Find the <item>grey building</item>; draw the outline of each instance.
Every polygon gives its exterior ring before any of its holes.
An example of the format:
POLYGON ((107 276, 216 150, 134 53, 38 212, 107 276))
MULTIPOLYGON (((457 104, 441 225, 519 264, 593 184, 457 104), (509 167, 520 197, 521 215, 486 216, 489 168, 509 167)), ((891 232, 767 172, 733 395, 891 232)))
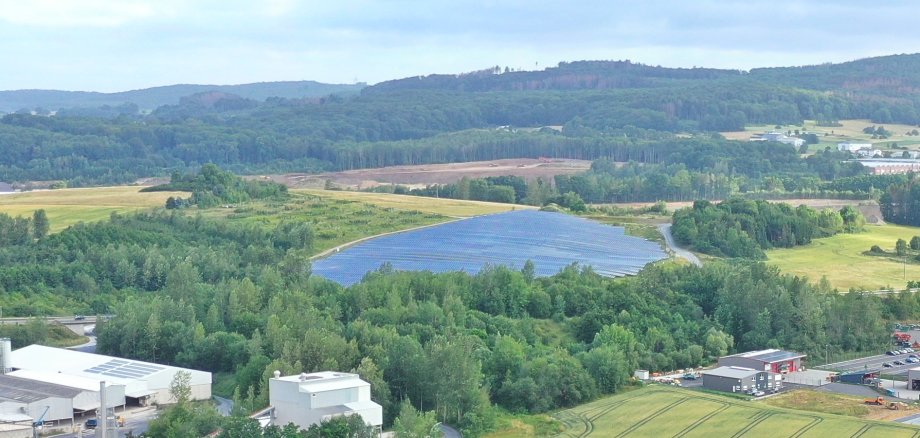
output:
POLYGON ((0 413, 7 414, 17 414, 29 416, 35 421, 41 418, 45 421, 56 422, 65 421, 72 424, 74 413, 73 400, 79 396, 82 391, 72 388, 33 381, 5 375, 0 375, 0 413))
POLYGON ((735 354, 735 355, 720 357, 718 361, 718 366, 731 366, 748 368, 782 374, 799 371, 803 369, 802 360, 807 356, 804 354, 775 349, 769 349, 735 354))
POLYGON ((742 367, 728 366, 722 366, 711 370, 703 371, 702 376, 703 388, 725 392, 744 393, 754 390, 759 390, 763 391, 777 389, 781 386, 782 376, 771 372, 742 367))

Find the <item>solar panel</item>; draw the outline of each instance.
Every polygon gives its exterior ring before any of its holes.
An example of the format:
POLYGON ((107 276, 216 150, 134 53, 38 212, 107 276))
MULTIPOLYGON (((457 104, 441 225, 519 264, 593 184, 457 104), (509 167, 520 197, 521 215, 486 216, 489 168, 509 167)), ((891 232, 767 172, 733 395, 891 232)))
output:
POLYGON ((621 227, 615 227, 564 214, 533 211, 518 211, 477 217, 413 231, 380 237, 338 252, 313 264, 313 273, 330 279, 347 286, 359 282, 367 272, 375 270, 383 263, 389 263, 397 270, 426 270, 434 272, 460 271, 476 273, 486 264, 508 266, 519 270, 528 259, 534 262, 537 276, 550 276, 573 263, 592 267, 599 275, 618 276, 635 274, 648 263, 665 258, 665 254, 657 243, 626 235, 621 227))
POLYGON ((85 370, 84 372, 109 376, 125 378, 141 378, 162 370, 166 369, 165 367, 121 359, 112 359, 112 360, 85 370))

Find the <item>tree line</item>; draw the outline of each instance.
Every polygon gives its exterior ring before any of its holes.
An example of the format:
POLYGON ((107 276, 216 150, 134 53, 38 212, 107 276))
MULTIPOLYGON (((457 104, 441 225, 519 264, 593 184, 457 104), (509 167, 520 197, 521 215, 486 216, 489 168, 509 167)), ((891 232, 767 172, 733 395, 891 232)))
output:
POLYGON ((773 248, 787 248, 810 243, 813 238, 829 237, 842 232, 862 232, 866 221, 859 210, 849 205, 838 211, 827 209, 821 211, 802 205, 794 208, 784 203, 772 203, 760 200, 753 201, 738 199, 730 199, 717 204, 706 201, 697 201, 690 207, 674 211, 672 231, 676 241, 700 252, 721 256, 766 259, 765 250, 773 248))

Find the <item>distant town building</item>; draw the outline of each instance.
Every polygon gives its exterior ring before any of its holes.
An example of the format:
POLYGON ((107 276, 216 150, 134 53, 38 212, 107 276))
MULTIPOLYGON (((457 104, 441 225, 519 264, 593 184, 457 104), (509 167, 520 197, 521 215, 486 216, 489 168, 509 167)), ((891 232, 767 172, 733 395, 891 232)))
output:
POLYGON ((770 141, 793 145, 794 147, 799 147, 805 144, 805 140, 795 137, 790 137, 783 133, 774 131, 764 133, 755 135, 748 140, 753 142, 760 141, 770 141))
POLYGON ((854 153, 862 149, 872 149, 873 145, 870 143, 860 143, 846 142, 842 142, 837 144, 838 151, 842 151, 854 153))
POLYGON ((870 159, 866 160, 854 160, 857 162, 870 169, 871 173, 876 175, 895 174, 905 174, 911 172, 920 172, 920 161, 909 159, 870 159))
POLYGON ((293 423, 304 429, 335 417, 347 415, 360 415, 367 424, 379 428, 382 424, 382 407, 371 400, 371 388, 369 383, 362 380, 355 374, 329 371, 281 377, 280 372, 276 371, 273 378, 269 379, 269 401, 273 410, 271 423, 278 425, 293 423))

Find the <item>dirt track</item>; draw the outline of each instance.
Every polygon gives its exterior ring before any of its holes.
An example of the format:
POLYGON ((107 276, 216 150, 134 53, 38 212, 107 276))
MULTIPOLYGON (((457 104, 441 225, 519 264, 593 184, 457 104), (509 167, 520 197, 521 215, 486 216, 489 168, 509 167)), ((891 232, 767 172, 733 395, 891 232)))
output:
POLYGON ((409 166, 396 166, 372 169, 364 169, 318 174, 290 174, 265 176, 261 179, 270 179, 293 188, 310 188, 323 187, 328 180, 337 187, 357 189, 363 189, 380 185, 397 184, 415 187, 422 187, 433 184, 444 184, 455 183, 464 177, 477 178, 512 175, 522 177, 529 181, 541 178, 547 181, 560 174, 572 174, 586 171, 592 162, 585 160, 553 159, 504 159, 502 160, 409 166))

